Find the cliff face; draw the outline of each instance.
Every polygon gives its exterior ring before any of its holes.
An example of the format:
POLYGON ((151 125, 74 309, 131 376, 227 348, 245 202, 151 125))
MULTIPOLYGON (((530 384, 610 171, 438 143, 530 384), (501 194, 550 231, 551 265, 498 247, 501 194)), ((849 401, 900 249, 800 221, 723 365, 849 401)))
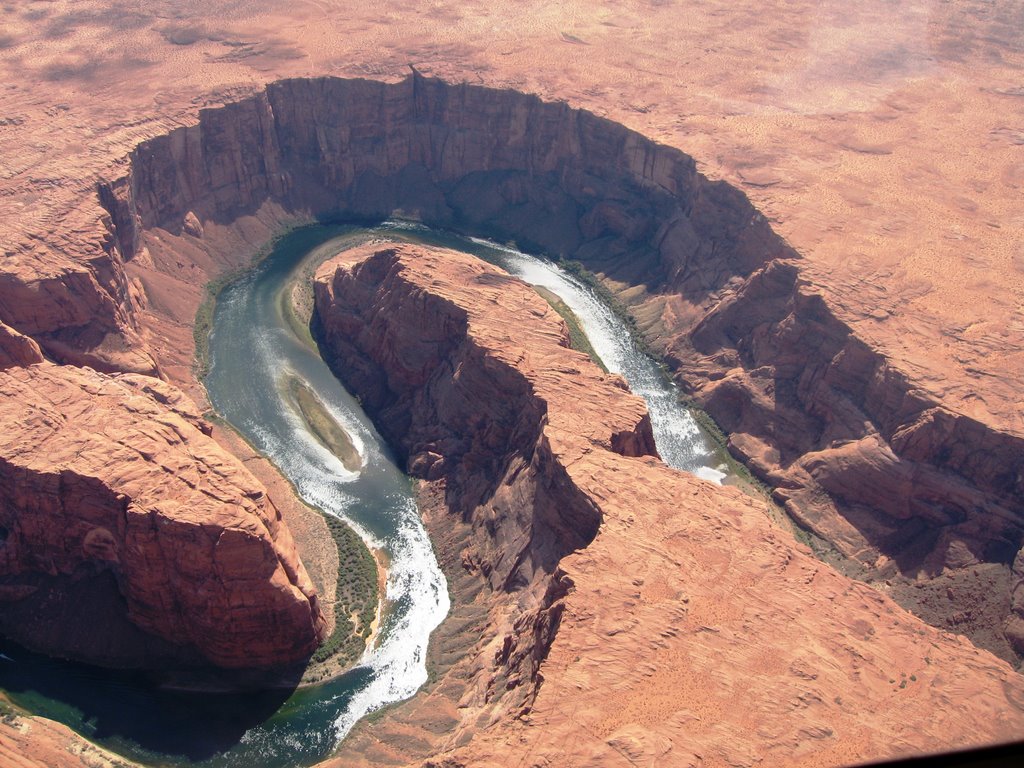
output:
POLYGON ((324 622, 317 599, 278 512, 253 477, 203 433, 210 432, 193 405, 169 384, 137 374, 110 375, 46 362, 22 336, 21 348, 36 357, 1 371, 0 443, 0 598, 4 603, 0 627, 6 635, 39 650, 113 666, 148 666, 171 663, 212 664, 231 669, 281 666, 305 660, 320 641, 324 622))
POLYGON ((831 311, 821 295, 800 279, 797 264, 777 261, 759 270, 735 290, 728 291, 691 331, 668 323, 659 343, 677 367, 679 379, 730 434, 730 448, 776 488, 775 497, 803 525, 865 565, 876 577, 890 580, 895 598, 932 622, 967 634, 982 645, 1008 658, 1024 652, 1024 625, 1018 575, 1011 570, 1024 530, 1024 438, 956 412, 873 349, 831 311))
MULTIPOLYGON (((282 81, 230 107, 202 112, 198 124, 143 143, 133 152, 127 176, 101 186, 101 196, 112 223, 113 251, 145 262, 171 242, 170 255, 157 256, 157 267, 196 251, 212 254, 269 235, 280 222, 318 218, 374 218, 401 212, 435 225, 460 229, 583 261, 613 282, 643 288, 636 310, 650 340, 676 368, 681 382, 730 433, 732 450, 778 488, 778 497, 795 519, 859 562, 866 575, 890 580, 901 601, 935 623, 965 632, 1008 658, 1024 649, 1021 611, 1011 564, 1021 548, 1024 436, 1006 420, 966 412, 944 399, 942 382, 917 380, 912 368, 885 357, 803 276, 801 262, 739 191, 699 176, 691 158, 593 115, 517 93, 456 86, 415 76, 397 85, 330 79, 282 81), (146 232, 164 230, 159 246, 146 232)), ((844 308, 890 336, 878 307, 844 308)))
POLYGON ((1015 737, 1024 725, 1024 683, 1005 663, 959 639, 928 626, 873 589, 834 572, 770 523, 762 503, 666 467, 655 456, 643 403, 566 344, 566 328, 533 291, 503 273, 463 254, 417 246, 370 244, 325 263, 317 273, 316 296, 323 352, 403 452, 413 473, 430 479, 444 495, 449 514, 466 519, 475 528, 462 567, 488 575, 492 589, 518 600, 515 621, 467 662, 470 690, 486 690, 486 696, 462 695, 451 734, 430 733, 428 754, 447 765, 501 765, 525 759, 569 765, 611 764, 622 758, 649 764, 838 764, 1015 737), (519 580, 508 580, 507 557, 517 553, 519 580))
POLYGON ((501 271, 457 252, 401 245, 385 248, 369 244, 324 263, 316 275, 316 305, 322 352, 351 391, 358 394, 384 435, 404 454, 410 474, 440 485, 448 512, 470 525, 474 534, 462 557, 463 566, 481 574, 501 600, 518 602, 512 626, 495 651, 492 675, 506 681, 484 699, 508 695, 520 703, 533 697, 538 667, 553 639, 568 586, 557 564, 569 552, 586 547, 597 533, 602 519, 593 500, 582 494, 566 473, 567 455, 596 450, 632 455, 656 455, 650 420, 642 401, 625 392, 620 378, 601 374, 584 355, 569 349, 567 328, 533 291, 501 271), (572 410, 551 407, 572 392, 578 405, 572 410), (513 331, 509 319, 523 313, 529 322, 513 331))
POLYGON ((399 246, 379 251, 371 244, 328 262, 317 272, 316 301, 325 357, 350 389, 358 394, 389 442, 404 453, 411 475, 431 480, 444 479, 448 508, 481 530, 475 560, 497 590, 530 584, 536 572, 550 573, 564 554, 587 545, 601 522, 592 506, 578 496, 562 473, 545 430, 559 425, 548 411, 546 392, 563 375, 578 374, 580 412, 571 416, 580 438, 627 455, 656 455, 650 421, 642 402, 622 396, 633 407, 606 414, 600 410, 601 394, 622 383, 618 378, 579 374, 580 354, 569 351, 566 330, 549 321, 551 313, 514 278, 450 252, 399 246), (461 306, 441 290, 424 288, 405 265, 416 257, 416 268, 448 269, 443 260, 453 258, 478 296, 472 307, 461 306), (532 333, 512 336, 501 320, 488 315, 493 303, 505 311, 521 305, 550 322, 532 333))
MULTIPOLYGON (((187 328, 203 282, 233 260, 243 260, 281 224, 318 218, 386 216, 396 211, 580 260, 620 284, 642 288, 637 312, 650 338, 679 370, 684 384, 732 434, 731 448, 774 484, 791 514, 864 564, 867 574, 891 580, 894 595, 936 624, 963 630, 1009 658, 1022 641, 1018 554, 1021 542, 1021 434, 1008 420, 969 413, 947 402, 940 386, 876 352, 869 334, 808 282, 801 262, 739 191, 702 178, 689 157, 594 115, 513 92, 447 84, 417 76, 397 84, 329 79, 281 81, 233 105, 201 112, 197 123, 144 142, 130 156, 123 176, 100 183, 97 198, 68 214, 47 246, 22 244, 0 267, 0 321, 31 338, 51 359, 112 371, 157 372, 153 358, 179 363, 188 356, 187 328), (159 337, 176 322, 186 331, 159 337)), ((528 428, 510 422, 499 437, 525 439, 528 428)), ((520 578, 518 566, 506 562, 495 578, 520 578)), ((479 497, 487 488, 465 489, 467 500, 479 497)), ((423 472, 435 459, 420 450, 423 472)))

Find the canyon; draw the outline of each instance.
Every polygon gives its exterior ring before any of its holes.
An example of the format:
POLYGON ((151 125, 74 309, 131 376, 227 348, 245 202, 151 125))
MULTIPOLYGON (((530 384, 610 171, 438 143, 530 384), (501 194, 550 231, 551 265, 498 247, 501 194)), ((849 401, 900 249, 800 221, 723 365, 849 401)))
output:
MULTIPOLYGON (((562 330, 540 303, 489 307, 510 329, 525 325, 559 365, 540 398, 511 369, 532 367, 511 337, 485 343, 464 327, 455 293, 476 267, 420 287, 408 304, 425 321, 411 332, 375 315, 352 348, 354 324, 326 310, 344 287, 367 318, 391 301, 342 271, 319 282, 324 337, 422 486, 422 506, 444 560, 485 631, 421 698, 353 734, 354 761, 394 756, 415 763, 441 751, 458 764, 501 763, 506 750, 555 760, 571 738, 581 740, 572 760, 752 763, 757 757, 829 764, 1020 736, 1020 685, 1012 667, 1024 651, 1020 362, 1020 275, 1013 202, 1021 179, 1011 131, 994 115, 1019 115, 1014 48, 997 18, 930 15, 925 36, 903 18, 889 29, 911 63, 855 51, 875 77, 852 78, 794 21, 785 30, 730 10, 731 27, 710 10, 684 24, 660 7, 620 11, 654 41, 606 48, 623 20, 582 14, 559 36, 529 26, 487 51, 452 40, 481 10, 418 18, 429 44, 360 51, 380 22, 351 15, 344 26, 301 32, 256 5, 227 10, 214 3, 202 27, 141 20, 116 39, 144 39, 160 73, 186 72, 179 85, 110 74, 125 122, 104 118, 108 104, 75 92, 86 71, 72 61, 79 31, 46 37, 58 68, 39 94, 8 88, 2 129, 23 155, 5 149, 0 310, 5 405, 4 496, 25 511, 88 486, 94 505, 61 504, 60 547, 41 526, 20 531, 2 511, 5 617, 27 629, 11 605, 78 584, 138 623, 123 630, 122 658, 207 660, 232 667, 248 656, 257 624, 277 629, 258 653, 260 663, 306 655, 322 635, 324 617, 264 484, 212 441, 200 413, 203 394, 193 374, 193 320, 210 281, 247 263, 281 229, 308 222, 400 215, 581 262, 613 292, 688 395, 724 427, 730 451, 749 465, 825 559, 877 588, 844 578, 769 524, 759 501, 671 472, 655 461, 636 401, 563 348, 562 330), (131 574, 143 517, 207 557, 170 571, 194 576, 214 597, 206 628, 232 615, 233 637, 195 631, 191 606, 167 607, 131 574), (199 60, 226 45, 215 24, 248 26, 276 42, 240 48, 201 84, 199 60), (754 69, 729 65, 730 45, 752 33, 769 53, 754 69), (462 385, 440 386, 433 367, 461 354, 462 385), (615 405, 574 422, 590 399, 565 394, 583 385, 615 405), (476 389, 498 384, 523 410, 508 411, 476 389), (733 185, 705 178, 677 147, 685 148, 733 185), (771 78, 807 52, 799 83, 771 78), (949 41, 984 28, 965 53, 952 55, 949 41), (490 88, 445 83, 420 70, 462 81, 470 71, 490 88), (379 76, 379 81, 308 77, 328 72, 379 76), (805 104, 819 86, 842 103, 805 104), (469 418, 475 408, 491 416, 491 427, 469 418), (439 705, 444 727, 423 713, 439 705), (679 78, 701 92, 681 97, 679 78)), ((826 10, 829 43, 887 18, 879 3, 859 12, 826 10)), ((415 271, 369 257, 355 272, 389 280, 399 294, 415 271)), ((36 638, 73 637, 55 612, 57 628, 35 626, 36 638)), ((7 71, 26 49, 4 43, 7 71)), ((81 29, 104 28, 105 16, 84 14, 81 29)), ((294 23, 320 13, 299 2, 294 23)))
POLYGON ((89 369, 49 363, 32 340, 3 325, 5 360, 3 371, 3 457, 0 461, 3 602, 2 630, 6 636, 54 655, 121 667, 200 666, 206 664, 239 669, 277 667, 304 662, 324 636, 325 618, 281 515, 253 476, 209 438, 210 429, 189 399, 160 379, 131 373, 110 376, 89 369))
POLYGON ((600 118, 520 94, 447 84, 414 75, 398 85, 325 79, 274 83, 260 96, 202 114, 199 124, 144 143, 132 152, 129 174, 101 185, 100 197, 110 222, 109 248, 114 260, 159 259, 142 241, 142 233, 158 228, 167 232, 159 246, 177 254, 225 252, 242 225, 228 224, 223 234, 200 222, 245 221, 248 237, 286 221, 382 218, 398 210, 434 226, 473 232, 581 263, 621 288, 652 348, 662 353, 682 384, 730 435, 730 449, 771 485, 791 516, 871 574, 888 581, 893 594, 936 624, 956 628, 1007 659, 1016 659, 1021 643, 1020 565, 1013 566, 1022 541, 1022 434, 996 413, 985 419, 956 407, 870 347, 800 278, 801 260, 739 191, 701 178, 691 158, 600 118))
MULTIPOLYGON (((351 250, 324 264, 315 277, 321 349, 428 486, 420 494, 441 507, 441 516, 469 530, 461 567, 480 574, 504 603, 515 603, 514 623, 490 637, 458 675, 456 720, 440 738, 422 727, 420 752, 402 756, 411 763, 439 751, 446 765, 505 765, 511 759, 585 766, 637 761, 647 764, 836 764, 944 749, 961 740, 967 721, 977 743, 1012 739, 1022 726, 1024 681, 1008 667, 964 640, 925 625, 881 594, 828 568, 768 517, 764 502, 667 467, 657 459, 645 405, 582 353, 571 350, 566 326, 532 289, 466 254, 422 246, 380 243, 351 250), (971 697, 978 715, 958 710, 951 698, 971 697), (880 722, 877 710, 899 713, 880 722)), ((358 748, 333 764, 355 765, 364 744, 358 748)), ((443 707, 444 694, 436 693, 429 706, 443 707)))

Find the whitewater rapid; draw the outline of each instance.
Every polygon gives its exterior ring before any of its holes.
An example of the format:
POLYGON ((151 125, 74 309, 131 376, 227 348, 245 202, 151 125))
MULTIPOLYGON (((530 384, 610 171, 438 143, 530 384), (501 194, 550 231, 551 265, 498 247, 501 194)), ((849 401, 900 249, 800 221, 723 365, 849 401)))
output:
MULTIPOLYGON (((270 262, 223 292, 218 301, 211 343, 211 366, 206 382, 211 404, 290 480, 302 500, 348 523, 370 548, 383 551, 388 564, 383 620, 375 642, 364 652, 352 685, 329 683, 316 689, 321 700, 306 704, 320 708, 333 707, 331 742, 338 744, 361 718, 375 710, 413 695, 427 681, 426 654, 430 634, 451 609, 447 585, 416 505, 411 481, 406 477, 354 397, 347 393, 318 354, 294 334, 281 312, 280 293, 290 282, 294 258, 270 262), (298 378, 314 392, 337 423, 345 429, 363 459, 360 471, 350 471, 313 435, 285 393, 291 377, 298 378)), ((323 725, 319 725, 258 727, 242 739, 259 753, 275 753, 307 738, 323 740, 323 733, 306 732, 323 725)))

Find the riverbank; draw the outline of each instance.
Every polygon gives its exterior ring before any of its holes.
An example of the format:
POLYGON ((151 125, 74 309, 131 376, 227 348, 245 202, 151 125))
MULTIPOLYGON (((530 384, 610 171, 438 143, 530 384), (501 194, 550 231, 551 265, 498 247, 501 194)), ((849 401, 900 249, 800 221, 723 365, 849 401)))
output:
POLYGON ((387 558, 382 551, 368 547, 349 526, 302 501, 295 488, 267 458, 262 455, 225 421, 215 419, 213 436, 220 444, 232 452, 266 487, 288 526, 319 595, 328 623, 328 638, 314 654, 297 683, 291 675, 281 683, 290 687, 306 688, 327 683, 343 676, 359 661, 364 650, 375 642, 385 604, 387 558), (362 586, 363 598, 358 597, 359 588, 353 588, 356 582, 362 586), (350 565, 349 570, 342 567, 347 561, 350 565), (360 619, 353 622, 353 613, 360 619))
MULTIPOLYGON (((303 502, 294 485, 245 438, 220 417, 212 419, 221 427, 213 434, 250 468, 278 502, 322 600, 329 627, 327 638, 312 656, 297 686, 302 688, 323 684, 340 678, 352 669, 376 640, 384 612, 387 575, 385 553, 362 540, 356 531, 342 520, 303 502)), ((290 280, 282 287, 280 308, 289 328, 302 342, 316 349, 308 328, 312 309, 311 275, 316 266, 338 249, 365 238, 361 234, 350 237, 332 235, 346 226, 286 227, 254 255, 249 266, 230 270, 209 283, 195 320, 196 376, 201 379, 209 372, 210 339, 218 298, 223 290, 250 274, 272 255, 285 237, 300 240, 295 250, 307 250, 302 241, 309 242, 308 252, 294 268, 290 280)), ((313 435, 352 472, 358 472, 363 461, 350 435, 333 417, 311 387, 295 375, 286 376, 282 396, 290 401, 313 435)))

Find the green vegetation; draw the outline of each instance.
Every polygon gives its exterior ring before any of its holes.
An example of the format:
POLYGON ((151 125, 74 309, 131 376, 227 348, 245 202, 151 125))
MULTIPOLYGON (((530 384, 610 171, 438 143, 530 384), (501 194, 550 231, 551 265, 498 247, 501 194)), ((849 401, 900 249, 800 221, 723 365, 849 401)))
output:
POLYGON ((337 422, 310 387, 296 376, 288 376, 287 381, 287 392, 309 429, 327 449, 340 459, 347 470, 354 472, 358 471, 362 464, 362 460, 349 435, 337 422))
POLYGON ((679 401, 686 407, 705 434, 717 447, 717 454, 726 466, 729 474, 738 479, 734 484, 750 495, 764 500, 770 518, 790 529, 796 539, 812 550, 822 560, 829 553, 824 541, 811 532, 799 525, 772 497, 772 489, 753 474, 749 468, 731 454, 728 448, 728 437, 711 415, 701 408, 693 401, 682 396, 679 401))
POLYGON ((534 286, 535 291, 546 300, 549 304, 563 319, 566 323, 569 331, 571 348, 586 354, 607 374, 608 369, 597 354, 586 335, 578 318, 572 310, 553 292, 541 286, 534 286))
POLYGON ((718 447, 720 456, 727 466, 730 473, 738 477, 742 486, 758 495, 770 500, 771 494, 771 488, 755 477, 747 466, 732 456, 728 449, 728 437, 711 415, 704 410, 692 400, 681 396, 680 401, 690 412, 694 419, 712 442, 718 447))
POLYGON ((202 381, 209 371, 209 343, 212 330, 217 298, 223 289, 246 273, 250 267, 232 270, 212 280, 205 287, 205 295, 196 313, 193 330, 193 335, 195 347, 194 373, 197 380, 202 381))
POLYGON ((336 624, 333 633, 311 658, 314 663, 321 663, 333 657, 344 667, 356 662, 363 652, 371 633, 379 596, 378 591, 377 564, 366 546, 351 527, 338 518, 325 515, 325 519, 338 550, 339 566, 335 607, 336 624))
POLYGON ((8 725, 16 723, 19 716, 24 714, 21 710, 0 694, 0 722, 8 725))

